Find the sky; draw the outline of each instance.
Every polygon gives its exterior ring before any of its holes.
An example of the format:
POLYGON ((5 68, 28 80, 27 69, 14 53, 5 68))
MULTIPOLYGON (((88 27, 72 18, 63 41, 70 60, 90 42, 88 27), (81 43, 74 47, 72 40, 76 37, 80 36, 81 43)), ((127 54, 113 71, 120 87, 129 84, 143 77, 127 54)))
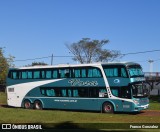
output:
MULTIPOLYGON (((15 56, 15 60, 14 64, 18 67, 30 64, 34 61, 51 64, 51 55, 56 56, 70 56, 72 55, 66 47, 65 44, 69 44, 77 42, 83 38, 88 38, 101 40, 104 39, 111 41, 102 48, 107 49, 120 51, 122 54, 143 51, 156 50, 160 50, 160 0, 0 0, 0 47, 4 48, 6 58, 9 55, 15 56), (33 58, 43 58, 43 59, 29 60, 25 59, 35 59, 33 58), (19 61, 21 60, 27 60, 25 61, 19 61)), ((133 61, 141 64, 145 72, 150 72, 150 64, 147 60, 154 60, 153 65, 153 72, 160 72, 160 51, 153 52, 142 54, 126 55, 117 61, 133 61)), ((69 57, 53 57, 53 65, 69 63, 72 64, 76 63, 69 57)))

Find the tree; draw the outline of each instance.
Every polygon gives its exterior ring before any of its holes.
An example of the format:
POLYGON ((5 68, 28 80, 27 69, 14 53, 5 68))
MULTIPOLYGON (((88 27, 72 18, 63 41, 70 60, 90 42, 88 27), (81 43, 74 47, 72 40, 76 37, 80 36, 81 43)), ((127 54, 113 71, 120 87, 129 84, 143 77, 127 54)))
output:
POLYGON ((15 57, 11 55, 10 54, 7 58, 7 62, 9 67, 15 67, 14 61, 15 57))
POLYGON ((4 52, 3 48, 0 48, 0 84, 4 84, 6 82, 6 78, 8 70, 9 64, 8 66, 7 58, 5 58, 3 54, 4 54, 4 52))
POLYGON ((49 64, 42 62, 32 62, 32 64, 25 65, 27 66, 25 67, 34 66, 38 66, 40 65, 44 66, 49 64))
POLYGON ((120 57, 120 53, 119 51, 113 50, 102 49, 103 46, 109 43, 109 40, 103 39, 105 40, 92 40, 89 38, 82 38, 81 40, 75 43, 69 44, 71 45, 66 44, 66 46, 69 50, 74 56, 72 59, 75 61, 77 61, 81 63, 88 63, 97 62, 112 61, 116 59, 114 58, 120 57))

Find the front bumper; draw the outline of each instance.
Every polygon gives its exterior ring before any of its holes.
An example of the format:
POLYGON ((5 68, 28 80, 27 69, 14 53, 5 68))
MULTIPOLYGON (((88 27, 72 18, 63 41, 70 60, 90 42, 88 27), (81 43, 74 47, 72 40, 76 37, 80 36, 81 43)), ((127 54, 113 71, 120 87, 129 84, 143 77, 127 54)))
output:
POLYGON ((146 105, 136 106, 135 105, 134 111, 139 111, 144 110, 149 108, 149 104, 146 105))

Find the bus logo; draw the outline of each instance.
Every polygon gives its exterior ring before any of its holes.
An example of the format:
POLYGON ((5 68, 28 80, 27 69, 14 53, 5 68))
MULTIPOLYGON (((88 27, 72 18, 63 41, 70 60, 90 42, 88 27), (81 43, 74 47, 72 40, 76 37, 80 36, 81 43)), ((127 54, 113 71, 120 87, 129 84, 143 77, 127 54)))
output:
POLYGON ((115 79, 114 82, 115 83, 120 83, 120 80, 119 79, 115 79))

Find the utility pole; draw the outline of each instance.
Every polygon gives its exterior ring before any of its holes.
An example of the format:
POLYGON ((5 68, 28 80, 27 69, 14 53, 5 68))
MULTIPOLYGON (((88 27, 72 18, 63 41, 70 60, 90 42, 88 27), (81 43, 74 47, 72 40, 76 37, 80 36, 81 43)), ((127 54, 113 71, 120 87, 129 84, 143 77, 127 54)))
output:
POLYGON ((155 61, 151 60, 148 60, 148 61, 150 65, 150 77, 151 77, 153 70, 153 62, 155 61))
POLYGON ((53 55, 52 53, 51 60, 51 65, 53 65, 53 55))
POLYGON ((152 60, 147 61, 150 63, 150 72, 153 72, 153 62, 155 61, 152 60))

